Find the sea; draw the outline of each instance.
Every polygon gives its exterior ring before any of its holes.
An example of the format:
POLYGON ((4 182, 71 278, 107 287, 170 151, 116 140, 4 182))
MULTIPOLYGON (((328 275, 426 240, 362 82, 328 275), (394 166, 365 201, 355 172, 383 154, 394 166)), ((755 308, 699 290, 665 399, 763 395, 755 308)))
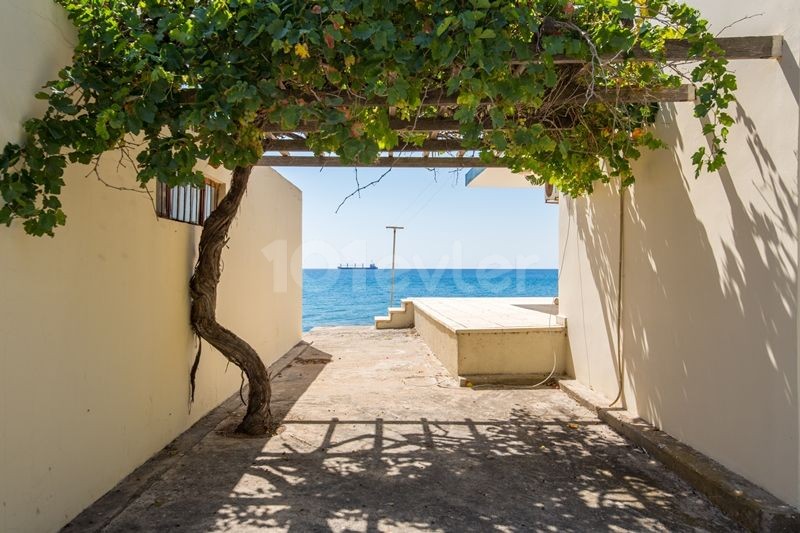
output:
MULTIPOLYGON (((390 304, 391 269, 363 270, 321 269, 303 269, 303 331, 320 326, 351 325, 373 325, 375 316, 385 315, 390 304)), ((557 295, 558 273, 557 269, 517 269, 513 270, 477 269, 405 269, 395 271, 394 306, 399 306, 402 299, 412 297, 478 297, 483 296, 506 297, 548 297, 557 295)))

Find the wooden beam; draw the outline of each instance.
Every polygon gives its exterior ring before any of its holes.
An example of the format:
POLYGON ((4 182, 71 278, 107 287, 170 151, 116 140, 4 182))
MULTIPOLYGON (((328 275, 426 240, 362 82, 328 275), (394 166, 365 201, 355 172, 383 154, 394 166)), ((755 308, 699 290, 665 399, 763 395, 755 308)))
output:
MULTIPOLYGON (((621 88, 600 88, 589 98, 589 102, 598 102, 617 101, 621 103, 627 103, 648 102, 652 103, 665 102, 678 102, 694 100, 694 87, 688 83, 677 87, 657 88, 653 89, 629 87, 621 88)), ((447 95, 445 91, 437 90, 426 95, 421 105, 426 106, 457 106, 459 94, 447 95)), ((368 100, 348 94, 328 94, 327 97, 342 99, 341 107, 349 107, 355 105, 366 105, 380 107, 388 106, 385 99, 376 99, 368 100)), ((555 104, 562 104, 586 101, 586 94, 581 90, 577 90, 574 94, 552 99, 548 101, 555 104)), ((484 100, 480 105, 491 105, 492 101, 484 100)), ((290 95, 289 97, 300 98, 300 95, 290 95)), ((391 110, 397 108, 389 107, 391 117, 391 110)))
MULTIPOLYGON (((690 84, 685 84, 678 87, 670 88, 672 87, 650 89, 646 88, 625 87, 613 89, 601 89, 596 91, 592 98, 590 98, 590 102, 646 103, 690 102, 695 100, 695 87, 690 84)), ((585 98, 581 99, 582 94, 573 99, 582 102, 585 98)))
MULTIPOLYGON (((763 59, 776 59, 781 57, 782 53, 783 39, 781 35, 771 36, 725 37, 715 39, 717 43, 725 53, 725 57, 730 60, 763 59)), ((690 43, 685 39, 671 39, 665 41, 664 60, 669 61, 692 61, 698 59, 689 57, 690 43)), ((638 47, 631 50, 627 57, 629 59, 645 61, 652 60, 654 56, 638 47)), ((559 56, 554 59, 554 64, 582 64, 586 63, 585 59, 563 56, 559 56)), ((605 63, 620 62, 626 59, 625 54, 608 54, 600 57, 605 63)))
MULTIPOLYGON (((621 103, 635 103, 676 102, 693 101, 695 97, 695 91, 693 86, 688 84, 673 88, 663 88, 653 89, 625 87, 625 88, 597 90, 589 100, 591 102, 621 103)), ((420 118, 415 120, 395 119, 389 119, 390 128, 399 132, 403 130, 421 132, 459 131, 460 127, 459 120, 443 118, 420 118)), ((318 131, 319 125, 313 122, 308 122, 293 128, 285 128, 278 124, 265 124, 262 129, 270 134, 279 133, 318 131)), ((578 92, 572 95, 548 101, 551 105, 566 105, 572 103, 582 103, 586 101, 586 95, 582 92, 578 92)), ((483 121, 483 129, 492 129, 491 121, 487 119, 483 121)))
MULTIPOLYGON (((770 36, 726 37, 716 39, 717 44, 723 49, 726 58, 730 60, 763 59, 776 59, 782 57, 783 37, 780 35, 770 36)), ((666 56, 668 60, 678 60, 689 59, 689 52, 690 46, 686 40, 667 40, 666 45, 666 56)))
MULTIPOLYGON (((776 59, 781 58, 784 40, 782 35, 770 35, 766 36, 722 37, 715 40, 725 53, 726 58, 732 60, 763 59, 776 59)), ((689 57, 690 45, 687 40, 679 39, 674 39, 665 41, 665 61, 678 61, 697 60, 689 57)), ((653 59, 652 55, 639 48, 634 48, 627 56, 632 59, 645 61, 653 59)), ((586 64, 586 59, 563 56, 559 56, 554 59, 555 64, 586 64)), ((185 102, 193 102, 197 96, 195 88, 186 88, 180 92, 185 102)), ((621 62, 627 57, 623 54, 607 54, 600 58, 607 62, 621 62)), ((439 101, 441 105, 455 105, 455 97, 444 97, 439 101)), ((357 101, 364 103, 364 99, 353 99, 348 96, 349 104, 345 101, 342 105, 351 105, 357 101)), ((511 65, 517 67, 526 63, 512 60, 511 65)), ((426 98, 426 102, 436 100, 433 98, 426 98)), ((517 68, 516 73, 522 73, 521 69, 517 68)), ((293 96, 287 93, 287 97, 293 96)))
POLYGON ((291 156, 287 157, 281 156, 264 156, 255 166, 286 167, 367 167, 420 168, 498 168, 502 166, 497 164, 488 164, 477 157, 382 157, 370 163, 360 164, 344 163, 337 157, 291 156))
MULTIPOLYGON (((399 132, 427 133, 432 132, 459 132, 461 125, 458 120, 446 118, 422 118, 414 120, 394 119, 389 119, 389 129, 399 132)), ((292 128, 285 128, 278 124, 263 124, 263 131, 280 134, 318 131, 319 127, 317 123, 311 122, 302 124, 292 128)), ((479 122, 483 130, 495 130, 490 118, 485 118, 479 122)), ((541 123, 536 117, 523 119, 522 123, 530 126, 541 123)), ((547 129, 554 130, 569 128, 569 124, 561 124, 547 125, 547 129)))
MULTIPOLYGON (((432 132, 433 131, 457 131, 461 128, 459 121, 453 119, 431 118, 421 118, 416 120, 392 119, 389 120, 389 125, 391 129, 398 131, 432 132)), ((289 129, 278 124, 265 124, 262 129, 267 132, 276 133, 305 132, 316 131, 320 128, 317 123, 308 122, 289 129)), ((487 120, 484 125, 491 127, 491 123, 487 120)))
MULTIPOLYGON (((460 139, 425 139, 421 146, 410 144, 404 147, 402 143, 391 150, 398 153, 405 152, 456 152, 465 149, 462 144, 460 139)), ((264 142, 264 152, 310 152, 305 140, 287 140, 277 139, 264 142)))

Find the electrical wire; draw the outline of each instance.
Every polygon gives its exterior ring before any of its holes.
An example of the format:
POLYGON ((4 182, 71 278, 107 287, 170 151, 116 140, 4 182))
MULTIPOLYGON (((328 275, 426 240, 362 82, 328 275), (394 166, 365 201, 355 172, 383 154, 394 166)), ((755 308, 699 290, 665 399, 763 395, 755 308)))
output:
POLYGON ((616 397, 607 407, 611 407, 621 400, 624 389, 624 363, 621 340, 622 334, 622 312, 621 308, 622 302, 622 290, 624 235, 624 202, 625 188, 620 185, 619 226, 619 244, 617 286, 617 315, 616 319, 617 325, 616 353, 617 363, 617 376, 618 392, 616 397))
POLYGON ((479 384, 468 387, 474 390, 479 390, 483 388, 502 388, 516 390, 526 390, 535 389, 547 383, 554 376, 557 366, 557 356, 555 351, 553 351, 553 366, 549 375, 543 380, 533 385, 519 385, 497 384, 479 384))

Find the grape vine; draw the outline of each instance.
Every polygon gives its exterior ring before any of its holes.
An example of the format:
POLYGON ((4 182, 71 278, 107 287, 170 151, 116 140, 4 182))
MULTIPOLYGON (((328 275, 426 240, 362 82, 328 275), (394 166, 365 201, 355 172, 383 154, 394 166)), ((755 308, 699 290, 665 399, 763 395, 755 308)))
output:
POLYGON ((671 0, 333 0, 314 2, 291 0, 59 0, 79 32, 73 62, 35 96, 48 102, 46 113, 25 123, 26 141, 7 144, 0 155, 0 222, 9 225, 17 219, 31 235, 50 235, 67 220, 60 199, 67 164, 93 165, 106 151, 123 150, 135 161, 139 186, 158 180, 173 185, 203 182, 196 163, 205 160, 229 169, 255 164, 265 150, 265 131, 308 131, 307 145, 318 154, 332 152, 353 165, 373 161, 380 152, 421 143, 427 136, 418 131, 393 129, 389 111, 409 121, 444 115, 459 122, 457 136, 465 150, 477 150, 485 159, 531 175, 535 183, 552 183, 569 196, 591 192, 594 184, 617 178, 626 186, 634 181, 631 164, 645 150, 664 146, 652 127, 660 107, 646 98, 636 101, 602 97, 619 89, 653 90, 691 82, 697 87, 695 111, 710 142, 692 157, 697 172, 718 170, 725 162, 725 140, 734 119, 726 112, 737 83, 699 11, 671 0), (692 62, 688 67, 665 59, 665 40, 678 38, 688 40, 692 62), (457 95, 457 105, 438 106, 436 95, 457 95))

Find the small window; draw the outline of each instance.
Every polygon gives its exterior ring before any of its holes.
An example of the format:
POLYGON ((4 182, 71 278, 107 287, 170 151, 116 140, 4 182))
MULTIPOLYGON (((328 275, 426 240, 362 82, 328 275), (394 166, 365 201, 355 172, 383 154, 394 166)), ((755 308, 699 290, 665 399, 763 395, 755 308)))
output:
POLYGON ((172 220, 198 225, 203 225, 210 214, 216 208, 224 193, 224 185, 206 178, 205 184, 201 187, 190 185, 171 187, 161 182, 157 182, 157 189, 156 200, 158 216, 172 220))

